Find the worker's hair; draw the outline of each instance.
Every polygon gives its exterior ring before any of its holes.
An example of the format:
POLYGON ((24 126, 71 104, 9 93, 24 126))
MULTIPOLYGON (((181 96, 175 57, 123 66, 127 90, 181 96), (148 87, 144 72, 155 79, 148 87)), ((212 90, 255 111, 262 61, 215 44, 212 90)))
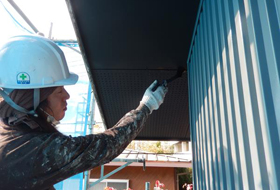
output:
MULTIPOLYGON (((13 102, 22 107, 28 110, 31 110, 33 107, 33 98, 34 90, 32 89, 14 89, 9 95, 9 96, 13 101, 13 102)), ((22 113, 16 110, 8 104, 6 103, 4 99, 1 99, 0 102, 0 118, 5 118, 20 114, 22 114, 22 113)), ((56 88, 57 87, 51 87, 49 88, 41 88, 40 91, 40 102, 44 101, 56 88)))
MULTIPOLYGON (((40 130, 38 131, 51 132, 57 132, 56 128, 46 121, 46 115, 39 109, 48 107, 48 103, 47 98, 57 87, 50 87, 48 88, 41 88, 40 91, 40 103, 36 110, 38 117, 35 117, 31 115, 26 116, 30 119, 35 121, 39 126, 35 131, 40 130)), ((28 110, 32 110, 33 108, 33 98, 34 90, 32 89, 14 89, 9 95, 10 98, 18 105, 28 110)), ((22 113, 17 110, 16 110, 8 104, 7 104, 3 98, 1 98, 0 101, 0 118, 4 121, 8 121, 10 117, 16 118, 20 119, 26 115, 25 113, 22 113)), ((14 121, 15 124, 16 122, 18 126, 22 123, 14 121)))

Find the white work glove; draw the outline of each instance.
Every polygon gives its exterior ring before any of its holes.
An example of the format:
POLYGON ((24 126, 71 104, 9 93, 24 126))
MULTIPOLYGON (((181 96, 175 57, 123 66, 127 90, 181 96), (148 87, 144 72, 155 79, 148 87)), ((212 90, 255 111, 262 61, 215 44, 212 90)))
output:
POLYGON ((163 85, 158 86, 158 87, 154 92, 152 91, 153 87, 157 85, 157 80, 155 80, 146 90, 142 99, 140 102, 141 103, 146 105, 149 109, 151 114, 153 110, 157 110, 159 107, 163 102, 165 96, 168 90, 166 80, 163 85))

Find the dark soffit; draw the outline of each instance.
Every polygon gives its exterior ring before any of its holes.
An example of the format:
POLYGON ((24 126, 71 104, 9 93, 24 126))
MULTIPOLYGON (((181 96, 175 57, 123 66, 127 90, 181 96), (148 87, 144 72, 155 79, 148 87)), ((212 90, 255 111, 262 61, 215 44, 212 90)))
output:
MULTIPOLYGON (((194 28, 199 5, 199 1, 177 0, 67 0, 69 10, 85 62, 87 69, 88 69, 95 96, 105 123, 107 128, 114 126, 123 115, 132 109, 136 108, 141 100, 145 90, 155 79, 161 81, 175 75, 178 67, 182 66, 186 68, 187 57, 191 43, 194 28)), ((137 137, 138 140, 190 140, 188 97, 188 89, 187 72, 182 77, 169 84, 169 91, 161 108, 153 113, 146 122, 145 127, 137 137)))

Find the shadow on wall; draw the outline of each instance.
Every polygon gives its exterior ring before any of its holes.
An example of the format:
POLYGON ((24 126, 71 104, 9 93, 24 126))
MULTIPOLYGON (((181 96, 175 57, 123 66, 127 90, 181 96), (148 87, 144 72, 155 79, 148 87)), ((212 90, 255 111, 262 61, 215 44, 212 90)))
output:
MULTIPOLYGON (((268 30, 268 35, 273 35, 272 31, 263 27, 259 18, 260 14, 258 7, 262 7, 261 2, 252 1, 247 5, 241 0, 216 0, 214 1, 204 1, 199 23, 197 30, 189 67, 189 79, 192 137, 192 141, 196 142, 194 154, 197 182, 197 189, 202 189, 207 186, 219 189, 254 189, 258 188, 269 189, 274 181, 278 181, 280 170, 275 171, 277 175, 270 179, 273 165, 267 159, 279 159, 279 141, 276 109, 272 100, 273 91, 270 80, 271 71, 269 71, 268 59, 265 53, 264 37, 261 30, 268 30), (266 134, 270 137, 272 142, 278 142, 271 145, 266 134), (266 110, 270 110, 271 114, 265 115, 266 110), (260 38, 253 38, 256 34, 260 38), (274 154, 270 153, 271 147, 274 154)), ((264 11, 277 11, 268 5, 264 11)), ((279 164, 276 160, 275 167, 280 168, 279 164)))
MULTIPOLYGON (((240 176, 242 175, 237 172, 236 166, 232 166, 232 170, 230 173, 226 173, 223 170, 222 166, 221 161, 223 162, 225 166, 223 167, 228 167, 228 165, 230 165, 232 158, 230 157, 224 160, 223 161, 218 158, 221 156, 218 156, 211 160, 204 158, 197 159, 195 163, 196 167, 202 167, 200 168, 194 168, 196 174, 195 179, 196 183, 194 183, 194 189, 206 189, 207 187, 211 189, 244 189, 243 187, 242 180, 237 182, 236 183, 233 176, 237 176, 242 177, 240 176)), ((218 149, 219 154, 223 154, 224 152, 228 152, 228 148, 224 147, 222 149, 218 149)), ((202 154, 198 153, 196 154, 200 155, 202 154)))

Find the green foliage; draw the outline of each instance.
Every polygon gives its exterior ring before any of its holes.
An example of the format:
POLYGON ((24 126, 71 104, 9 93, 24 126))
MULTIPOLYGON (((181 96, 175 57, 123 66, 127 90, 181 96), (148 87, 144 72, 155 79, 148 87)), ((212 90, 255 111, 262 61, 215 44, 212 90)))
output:
POLYGON ((168 142, 158 141, 132 141, 128 146, 127 148, 129 149, 145 151, 155 153, 174 153, 174 146, 169 144, 168 142))

